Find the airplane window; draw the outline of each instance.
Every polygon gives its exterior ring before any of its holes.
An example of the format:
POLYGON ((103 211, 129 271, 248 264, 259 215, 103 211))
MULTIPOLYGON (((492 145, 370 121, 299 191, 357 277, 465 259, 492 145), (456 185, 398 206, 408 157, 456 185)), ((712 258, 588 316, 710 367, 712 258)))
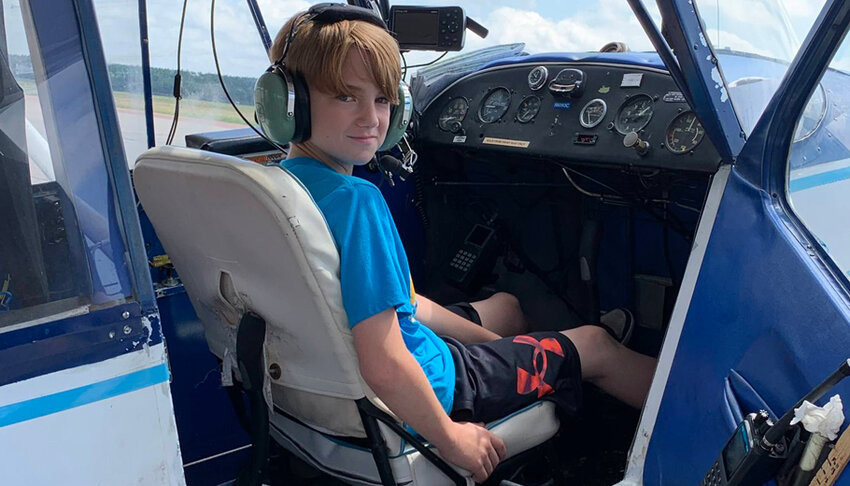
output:
MULTIPOLYGON (((180 59, 182 83, 179 119, 173 141, 173 145, 185 145, 185 135, 189 134, 243 128, 245 124, 229 104, 220 86, 215 67, 210 35, 210 2, 189 1, 187 5, 180 59)), ((265 71, 269 64, 264 47, 247 4, 244 0, 216 0, 215 21, 216 51, 228 91, 245 117, 253 121, 253 90, 257 77, 265 71)), ((147 4, 156 145, 165 145, 172 123, 175 105, 173 86, 178 61, 177 57, 182 1, 168 0, 148 0, 147 4)), ((295 12, 308 8, 309 4, 302 1, 274 1, 259 1, 260 7, 272 38, 283 21, 295 12)), ((136 19, 137 6, 125 15, 136 19)), ((135 0, 121 0, 121 2, 135 4, 135 0)), ((101 26, 102 32, 114 28, 101 26)))
MULTIPOLYGON (((797 2, 786 0, 699 0, 695 2, 705 27, 705 38, 715 51, 727 88, 721 95, 721 102, 728 96, 732 102, 744 132, 749 135, 778 87, 796 53, 825 1, 797 2)), ((719 84, 721 79, 719 71, 712 75, 719 84)))
MULTIPOLYGON (((9 2, 3 5, 6 19, 6 34, 9 55, 8 64, 3 66, 3 71, 9 70, 18 88, 10 87, 11 90, 21 89, 24 106, 21 111, 25 113, 24 128, 25 135, 21 132, 20 139, 25 143, 28 162, 28 170, 30 182, 36 184, 55 181, 55 177, 51 155, 47 142, 46 131, 41 104, 22 22, 19 2, 9 2)), ((3 99, 4 106, 12 101, 8 99, 3 99)), ((5 132, 9 125, 3 127, 5 132)), ((4 78, 8 76, 4 71, 4 78)))
POLYGON ((132 167, 137 156, 148 148, 145 115, 143 81, 141 55, 141 42, 139 34, 138 5, 137 0, 95 0, 94 5, 101 33, 101 37, 120 127, 128 164, 132 167))
POLYGON ((34 43, 39 37, 35 22, 22 10, 20 1, 9 1, 2 4, 4 22, 0 24, 0 128, 0 329, 32 323, 90 304, 105 306, 123 301, 133 293, 124 261, 125 251, 115 216, 114 199, 102 147, 89 78, 79 38, 68 32, 63 40, 64 63, 57 65, 55 55, 46 60, 50 48, 34 43))
POLYGON ((55 181, 53 165, 46 139, 46 131, 32 65, 24 36, 19 5, 7 3, 4 8, 9 38, 9 55, 0 59, 0 83, 3 87, 0 99, 0 108, 5 114, 0 120, 0 204, 0 267, 0 316, 16 307, 42 304, 48 301, 48 293, 43 252, 38 251, 42 239, 35 224, 39 210, 49 209, 49 203, 35 196, 38 187, 55 181))
POLYGON ((787 197, 798 217, 814 235, 845 276, 850 278, 850 227, 846 223, 850 208, 850 107, 850 96, 845 88, 850 80, 850 42, 845 40, 822 79, 811 95, 807 106, 799 119, 789 155, 787 170, 787 197))

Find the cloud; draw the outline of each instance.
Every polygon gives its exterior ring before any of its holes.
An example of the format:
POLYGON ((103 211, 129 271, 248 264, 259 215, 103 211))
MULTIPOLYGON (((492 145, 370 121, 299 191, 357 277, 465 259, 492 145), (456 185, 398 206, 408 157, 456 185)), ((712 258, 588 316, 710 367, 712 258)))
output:
POLYGON ((825 0, 779 0, 791 18, 796 17, 810 18, 817 15, 825 3, 825 0))
POLYGON ((720 49, 728 49, 756 54, 769 57, 781 57, 781 52, 764 47, 760 47, 755 45, 748 40, 728 31, 719 31, 716 29, 709 29, 707 33, 713 47, 720 49))
MULTIPOLYGON (((490 33, 485 40, 467 31, 465 52, 494 45, 524 42, 526 51, 531 53, 550 52, 577 52, 596 51, 608 42, 615 41, 625 42, 632 51, 650 51, 655 50, 639 23, 623 0, 591 0, 583 4, 581 0, 564 4, 552 0, 537 2, 537 10, 529 9, 530 2, 499 2, 500 7, 493 9, 491 3, 476 7, 477 2, 463 3, 467 14, 488 28, 490 33), (515 6, 506 6, 505 3, 515 3, 515 6)), ((411 52, 405 56, 409 64, 420 64, 434 59, 439 54, 431 52, 411 52)), ((655 3, 650 1, 647 5, 656 25, 660 25, 660 14, 655 3)), ((446 57, 450 57, 458 53, 451 53, 446 57)))
MULTIPOLYGON (((215 27, 217 54, 224 74, 257 76, 269 63, 249 9, 244 0, 216 0, 215 27)), ((135 64, 140 64, 138 10, 136 0, 98 0, 95 5, 108 62, 135 64)), ((150 53, 151 65, 155 67, 177 68, 177 51, 182 3, 178 0, 148 0, 147 4, 150 53)), ((187 5, 182 45, 181 69, 208 73, 215 71, 210 34, 210 1, 190 0, 187 5)), ((259 0, 261 11, 272 39, 280 25, 295 12, 307 9, 312 2, 301 0, 259 0)))
MULTIPOLYGON (((473 36, 467 36, 469 46, 475 48, 490 45, 522 41, 529 52, 578 51, 590 51, 597 50, 607 43, 613 41, 625 42, 633 50, 653 50, 652 45, 638 22, 623 2, 608 0, 601 0, 594 3, 594 8, 591 15, 586 9, 580 9, 558 18, 550 15, 546 17, 535 11, 500 6, 485 17, 485 25, 490 29, 491 35, 486 41, 473 36)), ((660 17, 656 11, 656 22, 660 24, 660 17)))

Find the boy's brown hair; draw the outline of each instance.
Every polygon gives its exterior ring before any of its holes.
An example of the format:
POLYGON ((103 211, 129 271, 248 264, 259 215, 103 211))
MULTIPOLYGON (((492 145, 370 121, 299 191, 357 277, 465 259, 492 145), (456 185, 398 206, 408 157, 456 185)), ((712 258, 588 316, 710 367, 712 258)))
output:
POLYGON ((350 95, 351 92, 342 76, 342 67, 349 52, 353 47, 359 52, 373 79, 383 95, 393 104, 399 104, 398 89, 401 76, 400 56, 397 42, 385 29, 364 21, 345 20, 329 24, 306 21, 306 12, 301 12, 289 19, 279 31, 269 52, 270 62, 276 62, 283 54, 287 39, 294 24, 294 33, 284 63, 289 71, 301 74, 309 85, 325 93, 350 95))

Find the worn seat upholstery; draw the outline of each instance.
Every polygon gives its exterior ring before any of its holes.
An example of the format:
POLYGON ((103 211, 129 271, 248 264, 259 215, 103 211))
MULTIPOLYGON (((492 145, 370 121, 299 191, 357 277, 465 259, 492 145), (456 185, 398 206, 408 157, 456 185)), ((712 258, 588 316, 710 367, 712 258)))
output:
MULTIPOLYGON (((225 383, 232 373, 241 380, 235 358, 237 329, 242 315, 250 310, 266 320, 264 393, 270 406, 271 436, 280 444, 318 468, 354 484, 382 484, 371 451, 345 439, 367 437, 357 403, 363 398, 390 413, 360 377, 352 336, 343 307, 338 277, 339 255, 323 216, 300 181, 279 166, 268 167, 221 154, 168 146, 151 149, 138 158, 134 172, 134 182, 139 198, 178 273, 204 327, 210 350, 223 361, 225 383)), ((509 457, 542 443, 554 435, 559 425, 551 402, 539 402, 488 426, 505 441, 509 457)), ((446 475, 384 424, 380 424, 395 482, 429 485, 451 483, 446 475)), ((471 485, 470 473, 463 471, 464 479, 471 485)))

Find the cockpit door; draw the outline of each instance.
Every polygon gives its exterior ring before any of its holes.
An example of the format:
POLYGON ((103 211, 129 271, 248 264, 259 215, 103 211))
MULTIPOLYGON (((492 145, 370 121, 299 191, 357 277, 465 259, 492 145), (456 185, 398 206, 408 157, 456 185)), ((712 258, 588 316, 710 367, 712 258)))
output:
POLYGON ((169 383, 170 373, 136 207, 93 3, 89 0, 9 0, 0 4, 0 303, 0 484, 185 484, 169 383))
MULTIPOLYGON (((651 389, 630 454, 624 484, 698 484, 715 461, 743 415, 763 409, 775 416, 781 415, 848 358, 850 347, 850 314, 847 215, 850 208, 850 133, 847 125, 850 78, 841 68, 850 18, 850 2, 828 0, 796 56, 787 64, 769 55, 751 55, 714 43, 730 39, 731 33, 708 30, 697 9, 709 2, 680 0, 660 2, 668 41, 676 54, 707 133, 714 124, 713 143, 724 140, 729 157, 713 179, 651 389), (746 70, 761 69, 761 74, 740 75, 746 70)), ((760 1, 746 2, 750 28, 758 29, 760 1)), ((850 382, 843 382, 828 393, 850 397, 850 382)), ((850 484, 847 473, 837 484, 850 484)))

